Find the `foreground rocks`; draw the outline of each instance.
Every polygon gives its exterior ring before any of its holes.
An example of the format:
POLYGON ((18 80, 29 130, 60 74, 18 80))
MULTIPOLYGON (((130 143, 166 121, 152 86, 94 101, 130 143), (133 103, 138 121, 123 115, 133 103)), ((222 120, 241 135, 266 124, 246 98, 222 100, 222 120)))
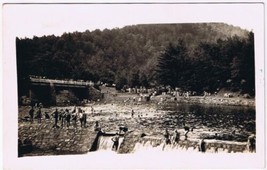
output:
POLYGON ((43 155, 56 154, 54 155, 61 154, 79 154, 88 152, 96 136, 96 132, 89 128, 77 128, 73 127, 67 128, 68 127, 58 128, 54 128, 52 122, 44 121, 40 124, 36 123, 38 122, 32 124, 29 122, 19 124, 19 137, 20 141, 29 140, 32 142, 33 149, 33 153, 25 153, 28 155, 43 155))

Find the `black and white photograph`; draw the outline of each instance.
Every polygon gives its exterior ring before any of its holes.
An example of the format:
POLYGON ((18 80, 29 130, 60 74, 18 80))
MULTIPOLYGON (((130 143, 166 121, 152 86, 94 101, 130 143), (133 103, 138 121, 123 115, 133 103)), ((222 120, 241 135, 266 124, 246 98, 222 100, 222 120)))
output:
POLYGON ((47 3, 3 4, 3 50, 4 54, 3 87, 3 117, 4 165, 9 169, 44 169, 109 168, 113 169, 196 168, 264 168, 265 143, 264 82, 264 4, 260 3, 163 3, 96 3, 47 3))

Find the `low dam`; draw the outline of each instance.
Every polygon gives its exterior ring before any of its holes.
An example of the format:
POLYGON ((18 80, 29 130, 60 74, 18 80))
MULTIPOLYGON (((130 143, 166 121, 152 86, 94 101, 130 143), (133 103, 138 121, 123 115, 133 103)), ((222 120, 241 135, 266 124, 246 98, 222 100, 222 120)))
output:
MULTIPOLYGON (((92 130, 92 128, 61 128, 52 128, 43 124, 35 126, 36 125, 25 125, 19 127, 19 133, 24 135, 19 136, 19 138, 22 142, 28 139, 32 141, 33 149, 27 152, 19 150, 19 156, 51 155, 74 154, 90 154, 93 150, 94 152, 103 151, 112 151, 113 140, 111 140, 113 136, 108 136, 102 135, 98 136, 97 133, 92 130)), ((140 137, 140 135, 134 135, 130 132, 125 134, 125 136, 121 136, 119 140, 119 145, 117 153, 123 154, 143 152, 177 152, 181 153, 186 152, 199 152, 199 140, 192 139, 188 140, 181 139, 178 143, 165 144, 164 138, 155 137, 151 136, 140 137)), ((205 152, 210 153, 244 153, 249 152, 247 149, 247 142, 233 142, 213 140, 205 140, 206 145, 205 152)))

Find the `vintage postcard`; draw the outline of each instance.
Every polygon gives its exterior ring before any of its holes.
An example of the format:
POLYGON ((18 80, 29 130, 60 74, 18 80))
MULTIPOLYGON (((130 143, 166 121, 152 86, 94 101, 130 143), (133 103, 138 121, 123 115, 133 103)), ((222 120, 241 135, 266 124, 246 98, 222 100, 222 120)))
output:
POLYGON ((264 168, 265 164, 264 66, 264 4, 251 2, 239 3, 208 2, 204 3, 192 2, 159 2, 142 3, 132 2, 101 3, 97 2, 71 3, 7 3, 3 4, 3 120, 3 146, 4 169, 64 169, 97 168, 124 169, 215 168, 264 168))

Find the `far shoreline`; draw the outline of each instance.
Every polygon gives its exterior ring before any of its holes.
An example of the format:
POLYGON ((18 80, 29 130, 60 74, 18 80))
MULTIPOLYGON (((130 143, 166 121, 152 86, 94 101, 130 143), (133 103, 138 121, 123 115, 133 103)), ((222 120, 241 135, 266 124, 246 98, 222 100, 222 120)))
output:
MULTIPOLYGON (((174 97, 170 95, 159 95, 157 96, 151 96, 150 99, 151 102, 155 102, 158 104, 166 104, 174 102, 179 103, 197 104, 201 104, 219 106, 241 106, 255 108, 255 98, 234 97, 228 97, 230 98, 216 95, 218 96, 194 96, 184 97, 182 96, 174 97)), ((117 94, 120 96, 124 96, 124 94, 117 94)), ((138 97, 142 98, 139 94, 138 97)), ((114 99, 114 101, 119 101, 115 99, 114 99)), ((140 104, 143 103, 141 100, 140 104)))
POLYGON ((202 104, 214 105, 229 106, 242 106, 251 107, 255 108, 255 99, 248 99, 236 97, 230 98, 218 97, 210 96, 206 97, 198 96, 192 96, 188 98, 179 98, 178 97, 177 102, 181 103, 185 103, 202 104))
MULTIPOLYGON (((162 105, 174 103, 200 104, 215 106, 235 106, 244 107, 255 108, 255 98, 251 98, 237 97, 238 96, 232 97, 224 97, 219 95, 213 96, 215 95, 207 96, 191 96, 187 97, 181 96, 175 97, 171 95, 167 94, 152 96, 147 100, 146 95, 139 94, 135 93, 116 93, 116 95, 112 95, 112 97, 107 99, 104 98, 99 104, 104 102, 105 103, 109 103, 130 104, 148 104, 153 103, 158 105, 162 105)), ((87 103, 90 105, 93 103, 87 103)))

